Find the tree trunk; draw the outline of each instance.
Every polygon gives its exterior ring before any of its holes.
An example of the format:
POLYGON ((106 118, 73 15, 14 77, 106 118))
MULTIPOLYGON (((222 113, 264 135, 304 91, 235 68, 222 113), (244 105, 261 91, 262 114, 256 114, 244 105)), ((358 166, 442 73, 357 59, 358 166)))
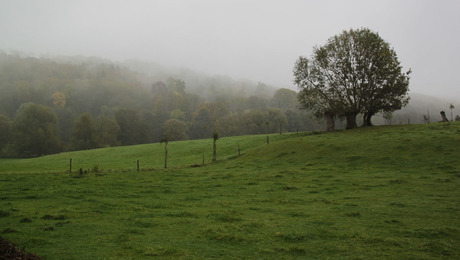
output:
POLYGON ((346 129, 352 129, 357 127, 356 120, 356 118, 357 114, 355 113, 347 113, 346 116, 347 123, 346 125, 346 129))
POLYGON ((282 134, 282 130, 281 121, 282 120, 278 119, 279 126, 279 130, 280 136, 282 134))
POLYGON ((165 155, 164 166, 165 170, 167 167, 167 163, 168 151, 166 147, 165 148, 165 155))
POLYGON ((374 114, 375 113, 364 113, 363 120, 363 125, 364 127, 369 126, 373 126, 372 121, 371 123, 371 119, 374 114))
POLYGON ((332 115, 326 115, 326 122, 327 126, 326 131, 330 132, 335 130, 335 123, 334 116, 332 115))
POLYGON ((442 117, 442 121, 445 122, 449 122, 449 120, 448 120, 444 111, 441 111, 440 113, 442 117))
POLYGON ((216 139, 214 139, 213 146, 213 162, 217 161, 216 160, 216 139))

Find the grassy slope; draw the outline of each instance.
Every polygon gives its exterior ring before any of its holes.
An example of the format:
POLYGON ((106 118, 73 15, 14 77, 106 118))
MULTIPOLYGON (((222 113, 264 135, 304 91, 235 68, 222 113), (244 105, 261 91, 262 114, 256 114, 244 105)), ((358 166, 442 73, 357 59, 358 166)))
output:
MULTIPOLYGON (((69 159, 72 158, 72 169, 75 173, 79 168, 86 169, 92 169, 96 164, 102 171, 103 169, 116 171, 123 170, 136 170, 137 166, 137 160, 140 160, 140 168, 145 170, 160 169, 164 167, 164 144, 156 143, 147 145, 138 145, 71 152, 29 159, 0 159, 0 173, 15 172, 13 173, 23 172, 35 173, 52 172, 64 172, 69 170, 69 159)), ((205 163, 209 163, 212 159, 213 139, 197 140, 175 142, 169 142, 168 147, 168 167, 180 167, 203 163, 203 154, 205 158, 205 163)), ((242 154, 258 146, 262 145, 267 141, 265 136, 260 135, 258 136, 245 136, 226 138, 222 138, 218 140, 218 159, 227 159, 237 155, 238 143, 242 154)), ((272 135, 272 141, 281 140, 289 137, 288 135, 272 135)))
POLYGON ((15 243, 25 246, 28 250, 51 259, 83 258, 143 258, 151 256, 198 258, 234 257, 267 258, 307 257, 312 258, 344 257, 368 259, 377 257, 426 259, 443 257, 455 259, 459 257, 460 229, 460 193, 459 189, 460 165, 457 151, 460 144, 460 124, 433 124, 427 125, 380 127, 316 135, 271 135, 271 145, 265 145, 265 136, 225 138, 218 140, 218 162, 195 168, 185 166, 201 163, 203 152, 208 162, 212 153, 212 140, 169 143, 170 169, 162 170, 164 146, 159 144, 114 148, 62 154, 27 160, 0 160, 0 232, 15 243), (82 178, 71 177, 66 173, 69 156, 74 159, 74 168, 92 168, 96 163, 104 172, 98 176, 90 174, 82 178), (146 169, 139 174, 135 170, 137 158, 146 169), (242 157, 236 157, 237 142, 242 147, 242 157))

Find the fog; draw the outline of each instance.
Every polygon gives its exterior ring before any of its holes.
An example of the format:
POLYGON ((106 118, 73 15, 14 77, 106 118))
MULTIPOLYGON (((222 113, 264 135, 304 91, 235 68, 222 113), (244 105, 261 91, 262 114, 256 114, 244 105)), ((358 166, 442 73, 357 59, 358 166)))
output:
POLYGON ((396 51, 405 70, 412 68, 411 92, 455 99, 460 98, 460 81, 458 75, 460 71, 460 35, 458 31, 460 27, 460 1, 434 1, 411 0, 399 1, 368 0, 356 1, 300 1, 234 0, 230 1, 196 0, 107 1, 95 0, 64 1, 60 0, 25 1, 21 0, 0 0, 0 49, 5 51, 16 50, 39 56, 54 55, 75 55, 96 56, 117 61, 138 59, 173 67, 184 67, 210 74, 227 75, 236 79, 248 79, 282 87, 295 88, 292 83, 292 69, 296 60, 300 55, 309 56, 314 46, 324 44, 329 37, 351 28, 367 27, 379 33, 396 51))

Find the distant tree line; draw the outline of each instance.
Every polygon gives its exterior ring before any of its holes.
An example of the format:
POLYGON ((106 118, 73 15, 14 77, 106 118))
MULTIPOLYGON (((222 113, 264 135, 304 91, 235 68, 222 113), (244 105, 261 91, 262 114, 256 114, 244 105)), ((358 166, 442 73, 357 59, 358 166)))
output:
POLYGON ((239 92, 226 88, 221 88, 212 80, 196 89, 189 89, 186 82, 178 77, 168 76, 155 81, 147 81, 145 74, 102 60, 85 60, 77 62, 28 57, 0 52, 0 153, 2 157, 33 157, 65 151, 159 142, 167 135, 169 141, 206 138, 211 138, 215 131, 221 137, 239 135, 275 133, 290 131, 316 130, 321 127, 317 120, 298 108, 297 92, 287 89, 272 89, 261 82, 244 88, 237 82, 229 81, 239 92), (199 95, 204 91, 207 95, 199 95))

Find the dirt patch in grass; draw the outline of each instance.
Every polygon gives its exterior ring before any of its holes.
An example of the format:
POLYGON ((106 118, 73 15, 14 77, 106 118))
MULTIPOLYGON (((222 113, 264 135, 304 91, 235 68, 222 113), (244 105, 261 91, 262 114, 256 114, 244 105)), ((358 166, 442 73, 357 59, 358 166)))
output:
POLYGON ((0 260, 12 259, 33 260, 40 260, 41 258, 33 254, 27 252, 18 248, 17 246, 6 239, 0 236, 0 260))

